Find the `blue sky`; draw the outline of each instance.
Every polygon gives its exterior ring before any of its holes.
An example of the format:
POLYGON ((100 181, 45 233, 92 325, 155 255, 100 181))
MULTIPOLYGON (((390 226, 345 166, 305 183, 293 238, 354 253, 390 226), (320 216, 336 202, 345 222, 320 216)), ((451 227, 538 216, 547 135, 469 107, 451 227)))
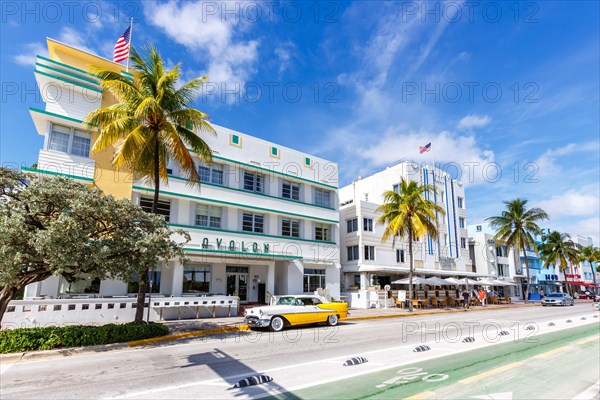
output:
POLYGON ((599 2, 574 2, 454 2, 436 3, 363 1, 359 2, 227 2, 183 2, 97 2, 2 3, 1 48, 2 100, 0 150, 1 163, 34 164, 43 139, 36 132, 26 109, 41 104, 33 75, 35 54, 43 54, 47 36, 110 58, 114 43, 127 25, 129 15, 135 18, 133 41, 136 48, 152 41, 160 50, 170 66, 180 62, 186 78, 208 74, 210 85, 195 106, 208 113, 215 123, 339 162, 341 186, 402 159, 440 163, 466 182, 469 224, 500 213, 503 201, 519 196, 529 199, 532 205, 545 207, 551 217, 547 227, 591 237, 598 243, 600 226, 600 83, 599 2), (417 146, 432 142, 432 151, 420 156, 417 146))

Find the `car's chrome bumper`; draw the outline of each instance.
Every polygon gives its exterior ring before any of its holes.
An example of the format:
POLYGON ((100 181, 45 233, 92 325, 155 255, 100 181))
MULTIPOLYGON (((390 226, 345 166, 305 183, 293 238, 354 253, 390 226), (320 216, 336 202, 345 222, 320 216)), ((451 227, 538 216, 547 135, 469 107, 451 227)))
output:
POLYGON ((251 327, 268 327, 270 324, 270 319, 260 319, 259 317, 255 316, 246 316, 245 319, 245 323, 249 325, 251 327))

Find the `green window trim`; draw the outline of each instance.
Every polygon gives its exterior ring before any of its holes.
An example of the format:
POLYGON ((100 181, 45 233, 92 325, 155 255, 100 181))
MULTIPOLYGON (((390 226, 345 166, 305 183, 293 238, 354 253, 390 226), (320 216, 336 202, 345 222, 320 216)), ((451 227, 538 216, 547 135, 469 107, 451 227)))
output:
POLYGON ((241 147, 242 145, 240 136, 235 134, 230 134, 230 144, 237 147, 241 147))
POLYGON ((222 254, 239 255, 243 255, 255 257, 268 258, 300 259, 299 260, 304 258, 301 256, 297 256, 281 254, 269 253, 260 253, 244 252, 236 251, 218 250, 206 249, 190 248, 184 247, 182 251, 191 252, 200 252, 222 254))
POLYGON ((47 61, 66 68, 70 69, 89 76, 94 77, 95 77, 95 75, 91 73, 81 69, 72 66, 52 59, 39 55, 36 57, 46 61, 47 61))
POLYGON ((275 157, 279 157, 279 149, 277 147, 273 146, 271 146, 271 148, 270 155, 275 157))
MULTIPOLYGON (((217 159, 246 167, 253 168, 270 173, 271 173, 289 178, 292 180, 296 180, 322 186, 327 188, 335 190, 339 188, 337 186, 324 183, 305 178, 299 177, 295 175, 288 174, 259 166, 231 159, 214 154, 213 153, 212 157, 217 159)), ((194 154, 193 149, 189 148, 187 150, 194 154)))
MULTIPOLYGON (((336 209, 332 207, 328 207, 320 205, 309 203, 303 202, 298 200, 290 199, 282 197, 274 196, 263 193, 257 192, 236 188, 231 187, 219 184, 215 184, 210 182, 201 182, 200 185, 206 185, 224 189, 236 191, 244 193, 252 194, 274 199, 279 200, 300 204, 323 209, 334 211, 336 211, 336 209)), ((172 175, 167 175, 172 179, 190 182, 189 179, 172 175)))
POLYGON ((94 80, 87 78, 82 77, 69 72, 60 70, 61 69, 54 68, 44 64, 38 63, 36 61, 35 65, 56 72, 84 81, 95 85, 100 86, 99 82, 98 80, 94 80))
POLYGON ((311 167, 313 166, 311 158, 307 157, 305 157, 305 165, 311 167))
MULTIPOLYGON (((245 209, 262 211, 268 213, 294 216, 307 219, 326 222, 336 224, 340 221, 317 217, 271 209, 236 203, 224 201, 205 198, 202 197, 189 195, 166 191, 161 190, 159 193, 169 196, 192 199, 211 203, 220 204, 245 209)), ((136 190, 153 192, 154 189, 137 186, 133 186, 132 189, 136 190)))
POLYGON ((35 69, 35 73, 39 74, 55 79, 87 89, 98 93, 102 93, 102 90, 100 89, 95 88, 88 85, 65 78, 55 75, 44 72, 37 69, 35 69))
POLYGON ((73 179, 82 180, 88 182, 93 182, 93 178, 84 177, 80 176, 61 173, 52 171, 26 167, 21 167, 21 170, 28 172, 35 173, 43 174, 45 175, 60 176, 69 178, 73 179))
POLYGON ((292 241, 298 241, 322 244, 337 245, 337 243, 330 241, 322 241, 309 239, 289 237, 290 236, 283 236, 264 234, 257 233, 245 231, 236 231, 219 228, 214 228, 199 226, 170 223, 169 226, 185 229, 190 229, 211 231, 245 235, 263 237, 270 238, 287 240, 292 241))
POLYGON ((89 127, 89 124, 85 124, 84 121, 69 117, 65 116, 55 113, 31 107, 30 106, 29 110, 36 113, 39 113, 54 117, 60 118, 69 121, 77 123, 81 125, 88 125, 89 127))

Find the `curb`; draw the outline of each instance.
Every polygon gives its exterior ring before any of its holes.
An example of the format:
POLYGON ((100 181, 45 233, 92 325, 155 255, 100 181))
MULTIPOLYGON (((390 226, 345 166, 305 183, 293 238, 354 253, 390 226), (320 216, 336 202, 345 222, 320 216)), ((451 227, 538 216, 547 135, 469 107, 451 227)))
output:
POLYGON ((243 325, 233 326, 204 330, 187 332, 178 334, 164 336, 155 338, 145 339, 140 340, 136 341, 127 342, 127 346, 132 347, 151 344, 168 341, 186 338, 208 335, 220 333, 223 333, 239 331, 247 331, 250 329, 248 325, 244 324, 243 325))
MULTIPOLYGON (((492 308, 462 309, 437 310, 425 311, 417 313, 411 313, 409 312, 401 314, 378 315, 376 316, 352 317, 343 320, 346 321, 372 320, 381 319, 397 318, 410 317, 417 317, 421 315, 443 314, 450 313, 468 312, 475 311, 480 311, 484 310, 488 311, 504 309, 514 308, 514 305, 506 305, 492 308)), ((529 307, 540 306, 539 304, 524 304, 517 307, 529 307)))
POLYGON ((9 353, 0 355, 0 364, 6 362, 14 362, 26 360, 33 360, 46 358, 55 356, 66 357, 79 354, 104 352, 128 348, 127 343, 112 343, 112 344, 65 348, 58 349, 23 352, 15 353, 9 353))

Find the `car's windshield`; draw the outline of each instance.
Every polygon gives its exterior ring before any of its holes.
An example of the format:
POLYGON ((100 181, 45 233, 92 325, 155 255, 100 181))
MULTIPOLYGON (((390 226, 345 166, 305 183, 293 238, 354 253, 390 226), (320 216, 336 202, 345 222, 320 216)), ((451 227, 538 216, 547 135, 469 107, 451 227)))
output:
POLYGON ((556 297, 562 297, 565 295, 561 293, 553 293, 546 296, 547 297, 551 297, 549 298, 556 297))

